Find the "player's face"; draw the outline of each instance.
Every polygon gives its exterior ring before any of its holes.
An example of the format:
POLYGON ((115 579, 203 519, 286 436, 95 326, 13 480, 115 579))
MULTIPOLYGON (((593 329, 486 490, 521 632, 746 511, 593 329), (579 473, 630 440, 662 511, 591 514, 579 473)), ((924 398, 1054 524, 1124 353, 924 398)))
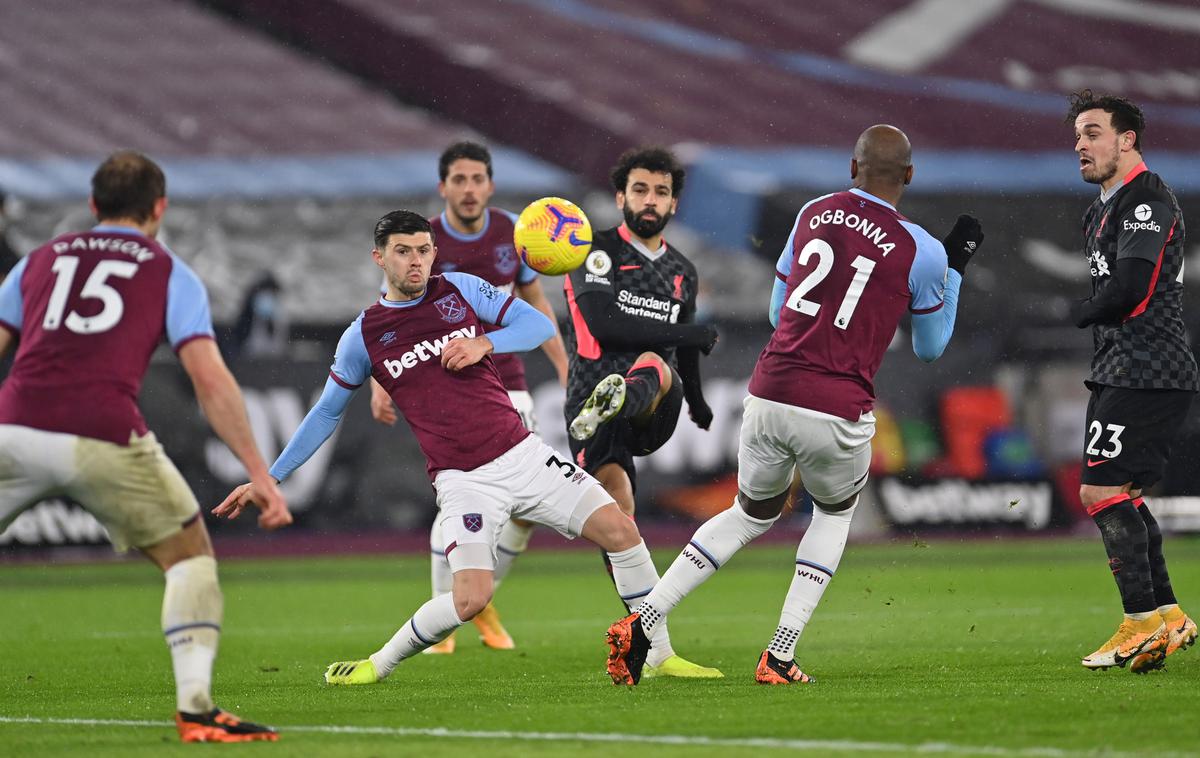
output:
POLYGON ((617 203, 621 207, 626 225, 634 234, 643 239, 649 239, 660 234, 676 211, 677 201, 673 194, 671 173, 665 172, 654 172, 641 168, 635 168, 630 171, 624 192, 618 192, 616 197, 617 203))
POLYGON ((1075 151, 1079 157, 1081 175, 1085 182, 1096 184, 1102 184, 1115 177, 1123 145, 1127 149, 1132 146, 1133 132, 1118 133, 1112 125, 1111 114, 1101 109, 1093 109, 1080 113, 1075 122, 1075 151))
POLYGON ((488 174, 487 165, 480 161, 462 158, 451 163, 445 180, 439 183, 439 192, 446 201, 447 210, 463 225, 471 225, 480 219, 494 191, 494 184, 488 174))
POLYGON ((428 232, 420 232, 409 234, 393 234, 389 236, 386 246, 381 250, 377 248, 372 252, 376 262, 384 272, 391 288, 404 297, 411 299, 420 296, 425 290, 436 254, 436 249, 428 232))

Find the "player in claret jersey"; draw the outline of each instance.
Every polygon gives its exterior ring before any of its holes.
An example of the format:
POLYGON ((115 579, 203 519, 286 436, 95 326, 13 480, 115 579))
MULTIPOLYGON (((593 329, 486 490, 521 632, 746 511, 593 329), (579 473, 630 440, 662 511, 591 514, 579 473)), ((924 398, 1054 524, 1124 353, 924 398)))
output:
MULTIPOLYGON (((718 338, 714 326, 694 323, 698 278, 693 264, 663 238, 663 231, 675 213, 686 173, 669 151, 654 147, 629 150, 620 157, 610 176, 624 219, 623 225, 597 233, 585 264, 568 275, 564 282, 571 317, 566 330, 570 366, 565 414, 569 422, 570 444, 576 463, 597 477, 629 517, 634 517, 635 456, 646 456, 661 447, 673 435, 685 397, 692 420, 703 430, 710 426, 713 416, 703 396, 699 365, 700 353, 709 354, 718 338)), ((660 626, 649 655, 650 675, 708 678, 721 677, 719 670, 694 664, 674 654, 666 627, 660 626)), ((621 597, 628 607, 638 604, 643 594, 621 597)))
MULTIPOLYGON (((512 240, 516 215, 488 204, 495 190, 491 152, 484 146, 474 142, 456 142, 445 149, 439 159, 439 192, 446 202, 443 212, 430 221, 438 251, 432 273, 462 272, 476 275, 506 293, 514 294, 555 321, 554 314, 535 271, 520 261, 512 240)), ((513 353, 492 355, 510 399, 528 430, 538 432, 532 401, 521 358, 513 353)), ((506 522, 498 538, 495 582, 497 589, 518 556, 528 547, 534 524, 519 518, 506 522)), ((431 531, 431 583, 434 596, 452 591, 452 575, 445 554, 446 543, 440 531, 441 520, 435 518, 431 531)), ((494 649, 512 649, 515 643, 503 626, 493 603, 472 619, 485 646, 494 649)), ((371 381, 371 409, 376 420, 392 426, 397 420, 394 403, 381 385, 371 381)), ((568 360, 558 330, 540 346, 565 387, 568 360)), ((447 654, 454 653, 456 637, 452 634, 424 652, 447 654)))
MULTIPOLYGON (((607 551, 621 595, 640 591, 657 583, 657 572, 633 522, 626 518, 597 481, 526 429, 508 397, 491 355, 531 350, 555 333, 550 319, 522 301, 467 273, 430 276, 436 252, 429 222, 415 213, 395 210, 376 224, 374 258, 386 275, 389 290, 344 332, 323 394, 270 470, 274 478, 284 479, 315 452, 331 434, 356 389, 372 377, 386 389, 418 439, 436 492, 447 557, 453 572, 453 591, 428 600, 382 648, 365 660, 331 663, 324 677, 331 684, 371 684, 388 676, 399 662, 440 641, 485 608, 492 596, 497 536, 512 515, 549 526, 569 537, 583 536, 607 551), (503 328, 486 332, 485 323, 503 328)), ((260 497, 260 484, 252 482, 237 488, 214 512, 231 518, 260 497)))
POLYGON ((768 316, 776 330, 758 360, 749 387, 739 447, 739 493, 733 506, 702 525, 656 587, 632 613, 609 628, 609 672, 615 682, 637 682, 642 658, 658 625, 682 599, 779 518, 795 473, 815 503, 813 517, 796 553, 796 568, 775 635, 759 657, 756 680, 767 685, 810 682, 794 661, 795 644, 839 564, 858 496, 867 479, 874 431, 873 378, 905 312, 912 312, 913 350, 924 362, 938 359, 952 335, 963 271, 984 238, 978 220, 962 215, 942 244, 895 209, 913 174, 910 142, 898 128, 877 124, 859 136, 849 167, 854 188, 815 199, 801 209, 779 262, 768 316))
POLYGON ((136 400, 151 355, 164 336, 175 350, 215 431, 243 463, 260 494, 260 526, 272 529, 292 522, 286 505, 256 447, 237 384, 216 350, 206 290, 193 272, 155 239, 167 206, 164 174, 154 162, 132 151, 110 155, 92 177, 91 207, 100 223, 89 232, 62 235, 24 257, 0 287, 0 356, 20 340, 12 370, 0 389, 0 532, 23 510, 45 498, 60 495, 74 499, 98 518, 118 551, 136 548, 164 571, 166 582, 161 618, 175 673, 178 731, 184 742, 235 742, 278 739, 274 730, 247 722, 215 707, 209 690, 224 606, 212 547, 194 495, 145 424, 136 400))
POLYGON ((1161 478, 1172 443, 1200 386, 1196 362, 1189 346, 1182 315, 1185 232, 1182 213, 1171 189, 1142 160, 1143 113, 1125 98, 1096 95, 1086 90, 1072 96, 1067 119, 1074 127, 1081 176, 1086 182, 1100 185, 1101 191, 1084 218, 1084 250, 1090 264, 1093 296, 1077 304, 1072 315, 1077 327, 1093 327, 1095 350, 1087 386, 1092 392, 1088 408, 1080 498, 1099 528, 1124 606, 1124 619, 1108 642, 1081 660, 1084 667, 1098 669, 1129 664, 1135 674, 1162 666, 1166 656, 1195 643, 1198 626, 1179 608, 1163 558, 1161 530, 1140 494, 1161 478))

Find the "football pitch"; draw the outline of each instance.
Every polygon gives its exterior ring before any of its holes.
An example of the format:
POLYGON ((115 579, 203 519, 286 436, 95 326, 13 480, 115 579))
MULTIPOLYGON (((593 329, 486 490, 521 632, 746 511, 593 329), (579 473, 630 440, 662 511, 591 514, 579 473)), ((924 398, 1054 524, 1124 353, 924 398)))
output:
MULTIPOLYGON (((453 656, 418 656, 377 686, 333 687, 322 682, 326 663, 365 656, 377 649, 428 595, 426 556, 240 560, 220 564, 227 609, 214 689, 219 706, 280 729, 280 742, 206 747, 180 745, 170 721, 175 706, 169 659, 158 629, 162 577, 142 562, 65 566, 0 566, 0 755, 139 756, 206 753, 351 756, 412 755, 631 755, 680 756, 921 754, 1007 756, 1195 754, 1200 748, 1200 647, 1180 652, 1161 671, 1138 677, 1125 670, 1086 672, 1077 661, 1111 635, 1120 617, 1119 601, 1098 539, 927 541, 911 540, 852 546, 798 647, 797 662, 818 681, 811 686, 765 687, 753 683, 754 665, 774 629, 793 566, 794 547, 772 546, 747 548, 672 614, 670 629, 677 652, 725 671, 725 680, 645 680, 638 688, 614 688, 604 671, 604 630, 620 609, 594 550, 530 551, 497 594, 497 604, 518 648, 501 652, 483 648, 467 624, 453 656)), ((1175 538, 1165 544, 1174 583, 1185 608, 1200 609, 1200 540, 1175 538)), ((658 545, 660 570, 679 546, 658 545)))

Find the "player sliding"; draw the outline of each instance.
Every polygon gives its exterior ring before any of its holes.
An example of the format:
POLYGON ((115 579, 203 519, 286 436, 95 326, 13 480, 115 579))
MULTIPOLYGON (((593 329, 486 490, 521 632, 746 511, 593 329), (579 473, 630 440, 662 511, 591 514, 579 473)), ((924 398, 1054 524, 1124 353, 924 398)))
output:
MULTIPOLYGON (((329 684, 371 684, 388 676, 399 663, 443 639, 484 609, 492 597, 497 538, 503 524, 513 515, 549 526, 568 537, 582 536, 607 551, 620 595, 643 594, 658 581, 657 572, 637 529, 598 482, 525 428, 503 385, 490 354, 532 350, 554 335, 554 324, 541 312, 473 275, 458 273, 430 276, 436 253, 430 223, 417 214, 401 210, 387 214, 375 225, 373 258, 387 276, 387 294, 361 314, 342 336, 325 389, 269 472, 280 482, 305 461, 329 438, 356 389, 372 377, 388 392, 417 437, 435 487, 448 560, 453 574, 452 591, 424 603, 389 641, 367 659, 330 664, 324 677, 329 684), (485 334, 483 323, 504 327, 485 334)), ((213 512, 232 518, 261 497, 260 483, 239 485, 213 512)))
POLYGON ((633 613, 610 626, 608 671, 615 684, 638 684, 652 635, 679 602, 779 518, 795 472, 814 502, 813 519, 797 549, 796 568, 775 634, 759 659, 755 680, 766 685, 811 682, 794 661, 796 643, 839 564, 860 490, 867 480, 874 431, 873 378, 906 308, 912 313, 913 351, 927 363, 940 357, 952 334, 963 271, 984 238, 978 221, 962 215, 942 244, 895 209, 913 174, 910 143, 901 130, 877 124, 858 138, 849 168, 854 188, 817 198, 802 208, 778 264, 769 313, 775 332, 759 358, 750 382, 739 446, 739 492, 733 505, 701 526, 662 579, 633 613))

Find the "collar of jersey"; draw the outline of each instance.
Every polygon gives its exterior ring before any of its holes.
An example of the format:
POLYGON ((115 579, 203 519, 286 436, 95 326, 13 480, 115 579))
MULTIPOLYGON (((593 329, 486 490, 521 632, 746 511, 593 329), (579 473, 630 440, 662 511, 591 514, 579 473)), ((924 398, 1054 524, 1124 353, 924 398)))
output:
POLYGON ((377 302, 381 305, 390 308, 406 308, 413 307, 421 303, 424 299, 428 291, 428 284, 426 290, 419 298, 408 301, 392 301, 387 299, 385 295, 381 296, 377 302))
POLYGON ((139 230, 129 226, 109 224, 98 224, 92 228, 92 231, 101 233, 110 232, 129 234, 142 237, 146 236, 139 230))
POLYGON ((618 233, 621 238, 638 252, 652 262, 657 260, 667 252, 667 244, 664 236, 658 250, 654 251, 650 250, 643 244, 639 240, 635 239, 624 224, 618 226, 618 233))
POLYGON ((440 216, 443 228, 447 235, 456 240, 466 242, 476 241, 482 238, 486 233, 490 224, 490 208, 485 207, 484 212, 484 216, 485 222, 483 228, 478 232, 474 234, 465 234, 454 229, 451 224, 444 209, 440 216))
POLYGON ((896 208, 891 204, 859 188, 855 187, 848 191, 852 193, 888 208, 894 211, 898 212, 896 208))
POLYGON ((1102 203, 1106 203, 1121 189, 1143 172, 1148 171, 1146 164, 1142 161, 1125 176, 1120 183, 1116 185, 1108 191, 1101 191, 1100 196, 1102 203))

